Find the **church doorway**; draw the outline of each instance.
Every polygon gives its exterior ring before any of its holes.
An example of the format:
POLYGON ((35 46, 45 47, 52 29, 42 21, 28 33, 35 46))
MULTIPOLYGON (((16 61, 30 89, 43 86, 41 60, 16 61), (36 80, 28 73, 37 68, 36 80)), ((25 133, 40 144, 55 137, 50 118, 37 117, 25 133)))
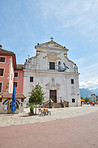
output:
POLYGON ((50 100, 51 98, 53 102, 56 103, 57 103, 57 90, 50 90, 50 100))

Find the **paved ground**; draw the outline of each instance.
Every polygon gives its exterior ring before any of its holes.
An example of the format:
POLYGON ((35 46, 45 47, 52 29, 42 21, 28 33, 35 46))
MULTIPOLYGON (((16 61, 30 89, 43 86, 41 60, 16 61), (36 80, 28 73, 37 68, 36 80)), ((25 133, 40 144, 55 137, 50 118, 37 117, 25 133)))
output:
POLYGON ((15 115, 9 114, 0 114, 0 126, 4 126, 17 125, 31 123, 40 122, 44 122, 54 120, 61 119, 70 118, 86 114, 93 112, 98 110, 98 105, 95 106, 85 105, 81 107, 75 107, 63 108, 48 109, 51 111, 51 115, 42 117, 37 116, 39 115, 35 116, 28 116, 28 112, 31 110, 28 108, 26 108, 24 113, 16 114, 15 115))
POLYGON ((21 125, 2 127, 0 127, 0 148, 32 148, 30 147, 37 148, 98 148, 98 110, 91 113, 84 115, 70 118, 57 120, 45 122, 35 123, 21 125))

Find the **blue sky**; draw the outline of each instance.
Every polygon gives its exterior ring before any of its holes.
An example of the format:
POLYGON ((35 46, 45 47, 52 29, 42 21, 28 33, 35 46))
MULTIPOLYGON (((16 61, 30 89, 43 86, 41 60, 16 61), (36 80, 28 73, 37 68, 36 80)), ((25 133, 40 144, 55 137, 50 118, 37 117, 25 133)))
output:
POLYGON ((69 50, 68 54, 68 58, 74 61, 78 65, 80 74, 80 87, 88 88, 92 89, 93 88, 98 88, 98 0, 54 0, 56 1, 50 0, 0 0, 0 43, 3 47, 3 49, 10 50, 15 52, 18 65, 19 64, 24 63, 29 54, 30 58, 35 55, 35 50, 34 48, 37 43, 43 43, 49 41, 51 36, 54 37, 54 41, 62 45, 67 47, 69 50))

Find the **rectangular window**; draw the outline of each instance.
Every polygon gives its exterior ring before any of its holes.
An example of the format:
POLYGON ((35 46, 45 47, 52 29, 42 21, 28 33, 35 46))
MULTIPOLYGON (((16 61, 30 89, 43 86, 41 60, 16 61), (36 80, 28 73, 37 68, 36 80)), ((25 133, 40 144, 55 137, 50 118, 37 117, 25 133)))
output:
POLYGON ((4 69, 0 68, 0 76, 3 76, 4 72, 4 69))
POLYGON ((0 57, 0 62, 5 62, 5 57, 0 57))
POLYGON ((55 62, 49 62, 49 69, 54 70, 55 70, 55 62))
POLYGON ((14 86, 17 87, 18 87, 18 83, 16 82, 14 82, 14 86))
POLYGON ((14 75, 14 77, 18 77, 18 72, 15 72, 14 75))
POLYGON ((0 83, 0 92, 2 92, 2 83, 0 83))
POLYGON ((33 77, 30 77, 30 82, 33 82, 33 77))
POLYGON ((71 84, 74 84, 74 79, 71 79, 71 84))
POLYGON ((75 103, 75 99, 72 99, 72 103, 75 103))

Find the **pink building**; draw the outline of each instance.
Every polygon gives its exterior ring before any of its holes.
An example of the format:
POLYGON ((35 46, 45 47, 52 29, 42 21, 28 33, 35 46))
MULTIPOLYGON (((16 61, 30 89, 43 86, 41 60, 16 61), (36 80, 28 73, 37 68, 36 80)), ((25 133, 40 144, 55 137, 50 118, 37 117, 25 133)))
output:
POLYGON ((3 47, 0 45, 0 93, 3 92, 5 92, 12 93, 13 89, 13 85, 14 73, 14 69, 16 65, 16 63, 15 54, 13 52, 7 51, 1 48, 3 47))
POLYGON ((16 58, 14 53, 13 52, 2 49, 2 47, 0 44, 0 112, 6 113, 7 111, 8 113, 9 108, 11 108, 12 97, 13 87, 15 84, 16 88, 17 105, 18 110, 20 106, 22 106, 21 104, 23 101, 25 97, 24 98, 23 91, 23 77, 24 73, 22 69, 22 66, 24 65, 16 65, 16 58), (4 107, 5 109, 4 105, 7 105, 7 109, 5 111, 4 107))
POLYGON ((16 92, 21 93, 23 93, 23 81, 24 73, 22 69, 23 67, 23 65, 21 65, 17 64, 16 67, 15 71, 14 72, 14 84, 16 87, 16 92))

